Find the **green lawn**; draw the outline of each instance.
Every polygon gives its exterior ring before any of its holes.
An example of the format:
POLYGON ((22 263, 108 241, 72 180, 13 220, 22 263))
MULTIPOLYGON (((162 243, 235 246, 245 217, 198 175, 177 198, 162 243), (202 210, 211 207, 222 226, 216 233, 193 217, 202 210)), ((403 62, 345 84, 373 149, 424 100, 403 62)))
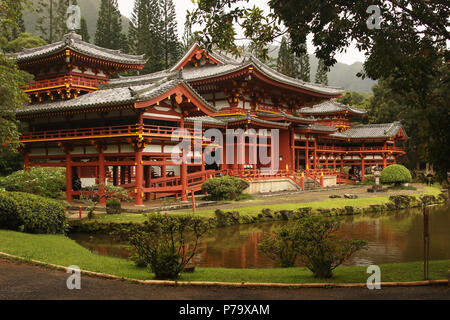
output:
MULTIPOLYGON (((248 207, 241 207, 237 209, 241 215, 256 216, 264 209, 268 208, 274 211, 287 210, 296 210, 300 208, 309 207, 315 209, 322 208, 326 209, 339 208, 343 208, 346 206, 353 206, 363 208, 368 207, 371 205, 377 205, 387 203, 389 200, 389 196, 382 196, 378 197, 372 197, 353 199, 328 199, 324 201, 291 203, 279 204, 251 205, 250 201, 248 207)), ((96 216, 96 220, 100 222, 144 222, 146 219, 144 215, 140 214, 122 214, 120 215, 100 215, 96 216)), ((415 194, 416 197, 425 194, 437 196, 441 193, 439 184, 432 187, 425 187, 427 193, 415 194)), ((198 210, 195 214, 207 217, 214 217, 215 207, 208 209, 198 210)), ((171 212, 170 214, 188 214, 192 213, 192 210, 180 210, 171 212)))
MULTIPOLYGON (((131 261, 115 258, 96 255, 91 253, 67 237, 55 235, 33 235, 9 231, 0 230, 0 251, 6 253, 26 258, 64 266, 76 265, 85 270, 144 280, 152 279, 153 275, 142 269, 136 268, 131 261)), ((180 281, 217 281, 221 282, 302 283, 330 282, 337 283, 365 283, 369 275, 366 272, 366 267, 338 267, 335 272, 335 278, 327 280, 313 278, 310 271, 305 268, 273 269, 236 269, 214 268, 198 268, 195 273, 182 275, 180 281)), ((423 263, 419 262, 391 264, 381 266, 383 282, 398 281, 418 281, 423 280, 423 263)), ((446 279, 447 271, 450 267, 450 259, 440 261, 431 261, 430 266, 430 279, 436 280, 441 279, 446 279)))

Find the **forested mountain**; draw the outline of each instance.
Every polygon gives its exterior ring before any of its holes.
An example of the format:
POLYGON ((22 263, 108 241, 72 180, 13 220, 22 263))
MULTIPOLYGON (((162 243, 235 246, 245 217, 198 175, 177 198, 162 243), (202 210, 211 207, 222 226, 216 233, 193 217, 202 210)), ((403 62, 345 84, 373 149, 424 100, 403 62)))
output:
MULTIPOLYGON (((365 92, 367 93, 372 92, 372 88, 377 82, 367 78, 363 80, 355 75, 363 69, 363 63, 359 62, 356 62, 351 65, 338 62, 333 66, 328 74, 328 85, 342 87, 349 91, 361 92, 365 92)), ((314 82, 319 62, 315 55, 309 55, 310 59, 310 82, 314 82)), ((269 54, 272 60, 272 64, 276 64, 279 48, 274 46, 269 49, 269 54)))
MULTIPOLYGON (((101 0, 78 0, 78 4, 80 7, 82 16, 85 17, 87 23, 90 36, 92 42, 95 37, 96 27, 101 0)), ((28 10, 24 13, 24 17, 26 32, 36 34, 37 32, 35 28, 38 17, 38 15, 36 12, 32 12, 28 10)), ((124 33, 128 33, 129 21, 126 17, 122 16, 122 29, 124 33)), ((31 1, 34 5, 35 8, 40 0, 33 0, 31 1)))

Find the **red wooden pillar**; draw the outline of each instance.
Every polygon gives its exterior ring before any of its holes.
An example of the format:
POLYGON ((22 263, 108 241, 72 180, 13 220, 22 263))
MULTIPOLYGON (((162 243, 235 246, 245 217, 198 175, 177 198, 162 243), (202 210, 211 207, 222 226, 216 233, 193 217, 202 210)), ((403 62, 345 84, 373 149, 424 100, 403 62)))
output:
POLYGON ((306 143, 305 160, 306 170, 309 170, 310 169, 309 156, 309 138, 310 137, 306 136, 306 143))
POLYGON ((73 194, 72 196, 73 191, 72 178, 73 177, 72 170, 72 161, 71 157, 70 152, 67 152, 66 155, 66 200, 70 203, 72 203, 73 199, 73 194))
POLYGON ((143 205, 143 195, 144 177, 143 162, 142 153, 142 149, 138 149, 135 154, 136 174, 135 180, 136 182, 135 188, 136 194, 136 205, 143 205))
POLYGON ((106 199, 104 198, 105 192, 106 179, 105 170, 105 159, 104 155, 103 150, 100 150, 99 157, 99 190, 100 204, 106 204, 106 199))
MULTIPOLYGON (((180 170, 181 188, 181 201, 185 202, 188 198, 188 193, 187 195, 188 190, 187 175, 187 150, 183 150, 182 157, 182 161, 180 170)), ((183 130, 184 129, 185 125, 183 117, 180 122, 180 126, 183 130)), ((162 170, 165 171, 165 165, 162 170)))
POLYGON ((361 181, 365 182, 365 160, 364 155, 360 155, 361 157, 361 181))
POLYGON ((383 168, 386 168, 387 166, 387 159, 386 155, 383 155, 383 168))
POLYGON ((317 170, 318 165, 317 164, 317 141, 315 137, 314 140, 314 170, 317 170))
POLYGON ((28 171, 30 162, 29 159, 29 154, 26 152, 24 155, 24 170, 27 171, 28 171))
POLYGON ((344 172, 344 156, 341 156, 341 168, 340 169, 342 174, 344 174, 345 170, 344 172))
POLYGON ((293 125, 291 128, 291 139, 290 143, 291 147, 291 162, 290 166, 291 172, 295 172, 295 162, 296 164, 295 157, 296 154, 295 149, 295 131, 293 125))
POLYGON ((128 166, 127 168, 128 174, 128 184, 131 184, 132 182, 132 173, 133 169, 132 171, 132 166, 128 166))

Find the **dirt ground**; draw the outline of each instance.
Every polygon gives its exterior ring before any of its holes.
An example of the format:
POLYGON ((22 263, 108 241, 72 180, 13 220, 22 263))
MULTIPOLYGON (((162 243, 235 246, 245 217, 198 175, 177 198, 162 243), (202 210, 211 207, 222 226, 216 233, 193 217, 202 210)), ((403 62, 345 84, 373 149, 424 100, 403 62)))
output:
POLYGON ((383 287, 379 290, 369 290, 365 288, 330 288, 326 289, 318 288, 309 289, 271 288, 231 288, 209 287, 184 287, 156 286, 133 284, 120 281, 92 278, 85 276, 81 276, 81 290, 68 290, 66 284, 69 274, 62 272, 0 259, 0 300, 366 300, 379 299, 398 300, 427 299, 450 300, 450 286, 395 287, 383 287))

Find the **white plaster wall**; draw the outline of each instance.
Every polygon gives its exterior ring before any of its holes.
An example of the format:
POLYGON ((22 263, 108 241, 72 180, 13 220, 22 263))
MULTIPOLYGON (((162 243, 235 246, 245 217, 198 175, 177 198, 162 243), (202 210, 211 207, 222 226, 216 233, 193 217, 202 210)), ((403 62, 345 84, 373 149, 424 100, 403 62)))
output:
POLYGON ((252 194, 267 193, 271 193, 287 191, 298 191, 299 187, 295 183, 289 179, 268 179, 270 180, 252 181, 248 181, 250 185, 245 191, 247 193, 252 194))

